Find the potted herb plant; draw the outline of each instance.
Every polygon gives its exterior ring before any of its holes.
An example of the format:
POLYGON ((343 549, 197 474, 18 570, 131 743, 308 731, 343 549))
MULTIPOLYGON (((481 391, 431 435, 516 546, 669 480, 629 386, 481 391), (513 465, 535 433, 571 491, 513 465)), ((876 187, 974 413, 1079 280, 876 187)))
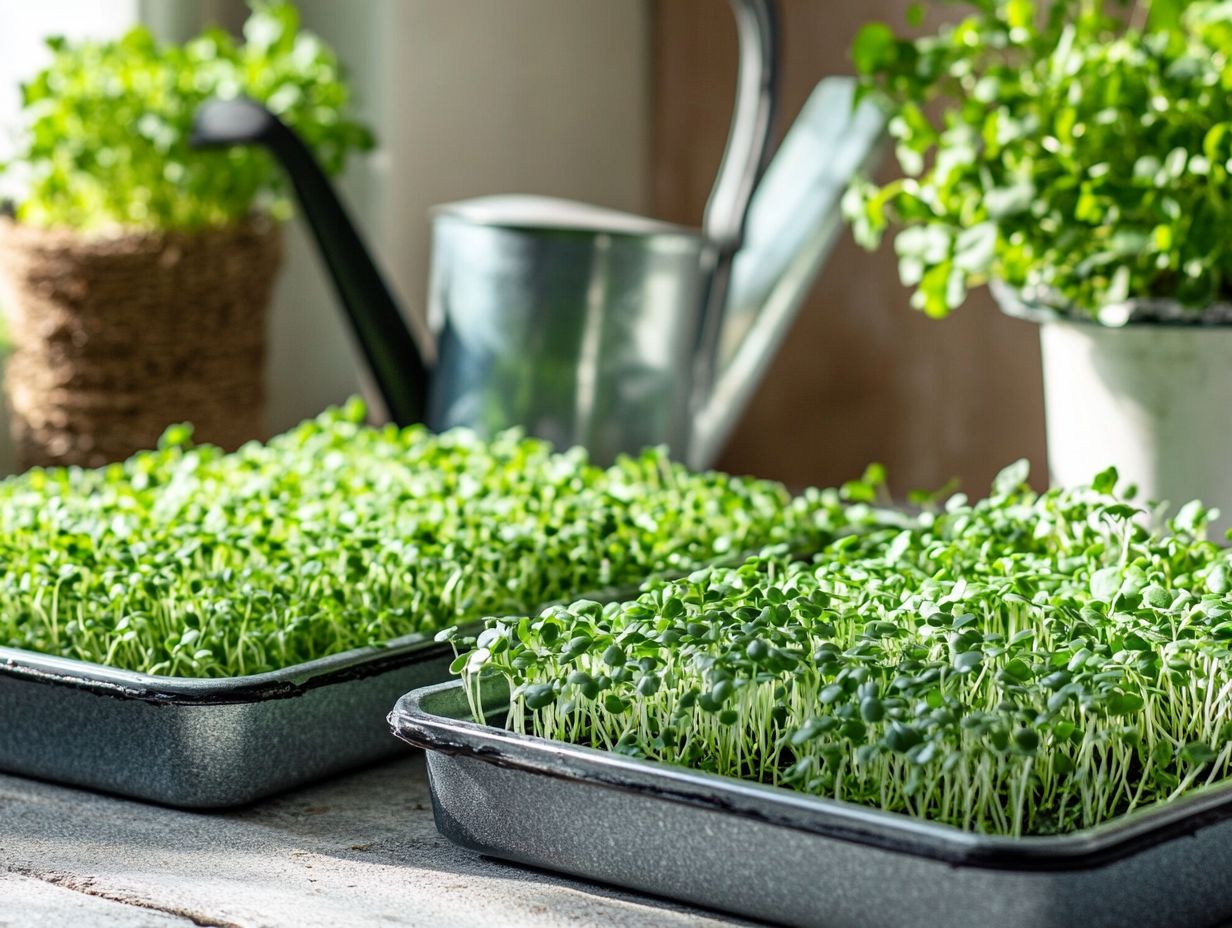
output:
POLYGON ((255 3, 241 42, 215 28, 182 45, 162 44, 140 26, 113 42, 49 40, 52 62, 23 87, 23 124, 14 158, 0 166, 23 190, 8 219, 0 217, 0 280, 14 346, 5 378, 20 458, 28 464, 101 464, 153 445, 167 424, 187 419, 195 423, 199 438, 232 447, 261 433, 266 311, 283 248, 279 223, 289 214, 280 174, 267 155, 254 149, 196 152, 188 144, 194 111, 205 98, 246 95, 262 102, 302 135, 328 170, 339 172, 349 151, 371 147, 371 135, 351 117, 351 99, 334 52, 299 26, 298 13, 288 2, 255 3))
POLYGON ((902 38, 883 23, 869 24, 857 35, 852 52, 865 91, 888 105, 901 175, 880 187, 862 178, 848 192, 845 209, 860 243, 873 248, 892 226, 902 282, 914 288, 913 305, 937 318, 962 304, 970 287, 989 283, 1006 313, 1040 322, 1050 469, 1053 483, 1075 486, 1113 461, 1147 498, 1177 503, 1198 496, 1232 513, 1232 431, 1223 425, 1232 392, 1232 240, 1225 234, 1232 196, 1232 6, 1215 2, 1067 0, 979 0, 966 18, 922 38, 902 38))

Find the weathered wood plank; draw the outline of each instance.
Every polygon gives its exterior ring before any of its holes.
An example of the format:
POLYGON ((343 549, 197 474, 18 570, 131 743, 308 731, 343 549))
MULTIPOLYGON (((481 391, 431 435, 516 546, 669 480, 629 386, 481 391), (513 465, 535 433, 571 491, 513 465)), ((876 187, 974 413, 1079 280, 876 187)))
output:
POLYGON ((339 928, 363 924, 433 928, 595 926, 699 926, 732 924, 720 917, 488 860, 454 847, 435 831, 421 755, 414 756, 230 813, 196 814, 0 775, 0 876, 0 926, 91 924, 129 928, 183 924, 339 928), (81 906, 81 918, 67 919, 74 907, 81 906))
POLYGON ((193 925, 191 919, 131 905, 92 894, 82 888, 71 888, 13 872, 0 873, 0 928, 17 928, 28 925, 51 926, 67 925, 88 926, 92 928, 182 928, 193 925))

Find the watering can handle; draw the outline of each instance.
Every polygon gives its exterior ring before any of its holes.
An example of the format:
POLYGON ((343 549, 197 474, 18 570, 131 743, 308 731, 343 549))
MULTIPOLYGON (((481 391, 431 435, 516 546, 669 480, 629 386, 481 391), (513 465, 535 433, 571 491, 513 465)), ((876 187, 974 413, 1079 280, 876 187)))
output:
POLYGON ((740 247, 750 199, 766 161, 774 113, 777 78, 777 18, 772 0, 730 0, 737 24, 739 57, 736 97, 731 127, 719 171, 705 210, 702 227, 706 239, 717 252, 721 261, 729 257, 740 247))
POLYGON ((765 165, 776 97, 777 24, 773 0, 730 0, 737 23, 739 58, 735 107, 726 148, 703 218, 702 231, 706 242, 702 270, 706 280, 696 338, 690 398, 691 412, 695 419, 702 415, 712 393, 718 373, 718 353, 725 321, 732 261, 743 240, 745 223, 751 198, 765 165))

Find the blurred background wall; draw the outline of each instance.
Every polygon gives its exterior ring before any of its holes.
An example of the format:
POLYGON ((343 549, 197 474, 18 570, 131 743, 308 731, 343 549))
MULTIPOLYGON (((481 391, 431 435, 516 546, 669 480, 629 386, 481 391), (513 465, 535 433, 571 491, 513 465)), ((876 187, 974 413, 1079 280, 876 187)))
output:
MULTIPOLYGON (((427 212, 432 204, 493 192, 528 192, 569 197, 697 225, 725 141, 735 74, 734 25, 723 0, 300 0, 305 23, 334 45, 350 68, 365 117, 373 124, 382 147, 353 165, 343 191, 410 314, 422 314, 429 244, 427 212)), ((873 256, 863 253, 845 235, 721 461, 726 469, 778 478, 794 485, 831 484, 857 474, 870 459, 887 464, 895 490, 938 486, 957 475, 968 490, 981 492, 997 468, 1017 457, 1029 456, 1038 482, 1044 479, 1042 405, 1035 329, 1001 317, 980 293, 949 320, 935 322, 910 309, 889 246, 873 256)), ((356 391, 357 367, 334 296, 299 230, 293 228, 273 320, 269 425, 277 431, 356 391)), ((0 126, 13 115, 16 80, 34 71, 40 60, 37 39, 45 34, 105 35, 143 20, 164 38, 183 39, 208 21, 237 29, 246 12, 242 0, 43 0, 38 5, 0 0, 0 126)), ((818 79, 851 70, 845 51, 860 24, 874 18, 901 24, 910 0, 783 0, 784 61, 779 131, 789 124, 818 79)))

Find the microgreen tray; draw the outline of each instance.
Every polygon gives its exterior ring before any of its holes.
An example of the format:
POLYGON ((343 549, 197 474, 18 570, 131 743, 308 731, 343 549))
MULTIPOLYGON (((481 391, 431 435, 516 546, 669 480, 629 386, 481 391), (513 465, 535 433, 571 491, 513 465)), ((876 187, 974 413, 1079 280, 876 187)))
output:
MULTIPOLYGON (((861 806, 510 732, 474 722, 460 682, 415 690, 401 698, 388 718, 397 737, 426 750, 437 827, 453 842, 481 853, 782 924, 853 928, 928 928, 985 928, 1114 928, 1199 928, 1227 921, 1232 908, 1232 786, 1213 786, 1168 804, 1133 812, 1100 826, 1056 837, 991 837, 861 806)), ((508 691, 496 684, 483 694, 488 718, 503 717, 508 691)))
MULTIPOLYGON (((146 674, 0 645, 0 770, 184 808, 223 808, 246 804, 269 795, 395 755, 402 748, 390 735, 384 719, 392 702, 408 690, 448 680, 455 652, 451 644, 417 633, 376 646, 358 648, 276 670, 243 676, 198 678, 146 674)), ((631 598, 636 586, 600 590, 579 598, 602 602, 631 598)), ((786 557, 796 557, 805 548, 784 546, 786 557)), ((483 626, 476 622, 458 630, 471 635, 483 626)), ((733 563, 741 557, 715 558, 717 565, 733 563)))
MULTIPOLYGON (((0 770, 184 808, 210 809, 236 806, 395 755, 404 748, 390 736, 385 720, 390 704, 407 690, 447 680, 455 652, 450 644, 416 633, 383 644, 349 650, 273 671, 233 677, 195 678, 144 674, 17 648, 0 647, 0 770)), ((628 598, 634 589, 623 587, 592 592, 587 598, 603 602, 628 598)))
POLYGON ((419 635, 378 647, 357 649, 271 672, 226 678, 184 678, 148 675, 0 646, 0 770, 187 808, 217 808, 237 805, 391 755, 398 747, 381 721, 392 699, 408 688, 445 679, 452 650, 419 635))

